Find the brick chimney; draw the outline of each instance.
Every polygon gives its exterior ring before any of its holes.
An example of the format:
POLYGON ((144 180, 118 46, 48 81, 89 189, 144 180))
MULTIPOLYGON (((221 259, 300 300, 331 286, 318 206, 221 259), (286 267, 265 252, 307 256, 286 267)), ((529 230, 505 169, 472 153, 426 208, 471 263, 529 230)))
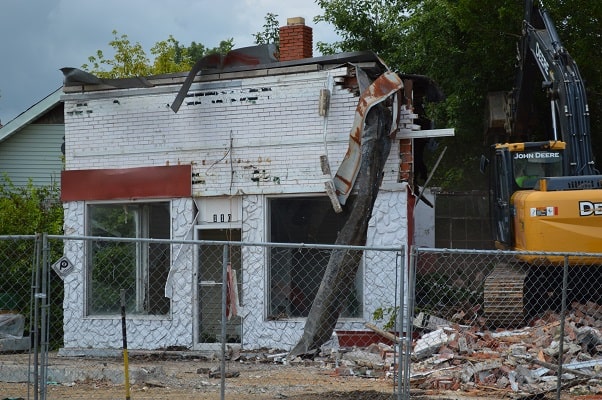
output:
POLYGON ((313 32, 312 28, 305 25, 305 19, 301 17, 287 18, 287 25, 279 28, 279 33, 280 37, 279 42, 279 61, 286 61, 297 60, 305 58, 310 58, 314 55, 312 51, 313 45, 313 32))

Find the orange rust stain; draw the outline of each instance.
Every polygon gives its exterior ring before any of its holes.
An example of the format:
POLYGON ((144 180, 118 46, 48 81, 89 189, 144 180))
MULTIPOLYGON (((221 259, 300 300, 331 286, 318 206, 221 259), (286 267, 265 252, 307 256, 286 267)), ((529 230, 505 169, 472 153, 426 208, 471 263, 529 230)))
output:
POLYGON ((362 130, 360 127, 356 127, 352 135, 350 135, 350 138, 359 145, 361 142, 361 134, 362 130))

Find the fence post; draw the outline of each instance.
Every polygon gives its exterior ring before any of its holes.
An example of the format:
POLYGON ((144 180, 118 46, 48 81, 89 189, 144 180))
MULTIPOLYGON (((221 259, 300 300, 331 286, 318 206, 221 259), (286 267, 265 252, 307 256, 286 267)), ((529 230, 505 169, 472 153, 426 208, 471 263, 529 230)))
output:
POLYGON ((404 366, 404 352, 406 339, 405 326, 405 317, 404 308, 406 304, 404 293, 405 293, 406 273, 404 266, 403 257, 404 253, 402 248, 400 255, 401 262, 400 263, 400 285, 398 294, 400 299, 399 306, 399 311, 396 323, 399 328, 400 340, 398 344, 399 350, 397 366, 397 399, 401 400, 406 386, 402 383, 402 379, 405 379, 404 366))
POLYGON ((565 327, 565 323, 568 292, 568 256, 564 256, 563 272, 562 293, 561 307, 560 324, 559 350, 558 363, 557 382, 556 399, 560 400, 561 391, 562 383, 562 374, 564 346, 565 327))
POLYGON ((224 244, 223 251, 222 278, 222 294, 221 327, 221 375, 220 373, 221 384, 220 399, 225 400, 225 370, 226 364, 225 360, 226 348, 226 338, 227 330, 226 332, 227 316, 226 318, 227 310, 227 267, 229 260, 228 244, 224 244))
POLYGON ((41 284, 40 262, 42 249, 41 246, 39 234, 36 234, 35 239, 35 248, 34 261, 32 267, 32 274, 33 280, 32 284, 33 316, 31 320, 31 325, 30 334, 33 334, 33 346, 34 364, 33 369, 34 391, 34 400, 39 400, 39 385, 40 381, 39 370, 39 319, 39 307, 40 299, 39 292, 41 284))
POLYGON ((41 334, 41 345, 40 349, 41 355, 41 364, 40 368, 41 376, 41 399, 46 400, 47 391, 48 361, 49 327, 49 314, 48 310, 49 306, 50 281, 49 270, 48 266, 49 262, 48 257, 49 253, 47 233, 42 233, 42 258, 41 269, 42 275, 40 292, 39 296, 40 300, 41 316, 40 320, 41 334))
POLYGON ((127 342, 127 336, 126 313, 126 293, 125 289, 121 289, 120 292, 121 319, 122 335, 122 346, 124 366, 124 378, 125 396, 126 400, 130 400, 130 393, 129 370, 129 360, 127 342))
MULTIPOLYGON (((410 362, 413 330, 413 317, 415 277, 415 269, 416 261, 418 257, 416 249, 413 246, 409 254, 409 260, 407 269, 402 261, 402 279, 403 283, 400 292, 402 301, 401 312, 402 317, 401 319, 403 335, 402 348, 400 350, 400 364, 398 367, 398 378, 403 387, 399 387, 398 400, 410 398, 410 362), (403 374, 399 372, 403 369, 403 374), (401 380, 401 376, 403 376, 403 381, 401 380), (401 358, 403 353, 403 360, 401 358)), ((406 253, 402 253, 402 260, 403 260, 406 253)))

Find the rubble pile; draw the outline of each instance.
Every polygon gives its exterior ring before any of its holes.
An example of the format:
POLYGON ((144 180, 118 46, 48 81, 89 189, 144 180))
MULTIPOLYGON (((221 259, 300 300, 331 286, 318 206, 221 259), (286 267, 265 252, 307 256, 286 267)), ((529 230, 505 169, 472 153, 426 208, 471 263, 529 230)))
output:
MULTIPOLYGON (((460 324, 432 315, 421 314, 413 321, 416 329, 410 353, 410 389, 429 395, 450 391, 461 392, 469 396, 488 396, 522 398, 551 394, 558 389, 558 373, 561 377, 561 392, 602 399, 602 305, 591 303, 584 304, 573 303, 563 325, 559 314, 548 312, 521 329, 491 331, 486 329, 481 318, 471 318, 472 324, 460 324)), ((323 346, 319 355, 307 358, 295 357, 291 359, 285 350, 268 349, 252 352, 242 352, 239 346, 229 345, 227 359, 245 364, 289 364, 293 366, 315 366, 335 377, 388 379, 397 384, 399 352, 397 346, 377 342, 366 347, 340 347, 334 334, 332 339, 323 346)), ((404 344, 400 338, 367 323, 366 327, 378 333, 386 342, 404 344)), ((212 375, 215 371, 198 371, 212 375)))
POLYGON ((559 342, 562 329, 560 315, 550 312, 521 329, 490 332, 477 327, 455 324, 436 317, 437 326, 423 334, 413 342, 410 382, 412 388, 431 390, 460 390, 472 392, 487 391, 506 392, 510 394, 538 394, 555 391, 558 383, 559 362, 561 361, 562 389, 574 392, 580 390, 587 394, 602 393, 602 305, 592 303, 580 304, 574 303, 565 319, 564 328, 564 341, 559 342))

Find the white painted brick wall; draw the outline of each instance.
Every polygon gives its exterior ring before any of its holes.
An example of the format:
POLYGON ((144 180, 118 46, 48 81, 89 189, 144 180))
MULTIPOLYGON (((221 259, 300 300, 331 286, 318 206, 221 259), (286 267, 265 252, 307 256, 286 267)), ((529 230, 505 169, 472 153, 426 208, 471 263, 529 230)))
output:
MULTIPOLYGON (((265 195, 285 193, 319 193, 324 191, 324 178, 320 166, 320 155, 327 154, 333 174, 347 151, 350 131, 358 98, 345 89, 333 88, 329 114, 325 119, 318 114, 318 92, 328 84, 328 71, 292 75, 262 77, 211 83, 211 90, 202 84, 194 84, 189 93, 199 94, 187 98, 176 115, 169 107, 180 87, 175 85, 172 92, 132 96, 141 90, 118 90, 111 96, 91 93, 84 101, 81 95, 65 95, 66 169, 119 168, 184 164, 192 164, 199 183, 193 185, 194 196, 214 196, 238 193, 243 198, 242 235, 245 242, 266 242, 265 230, 267 214, 265 195), (265 181, 255 182, 251 180, 254 170, 265 170, 265 181), (201 102, 191 106, 186 102, 201 102)), ((131 319, 127 325, 133 331, 130 348, 150 349, 175 345, 192 347, 192 252, 186 248, 173 263, 174 273, 172 284, 177 294, 172 297, 172 313, 168 318, 131 319)), ((245 247, 243 282, 246 315, 243 328, 245 347, 292 346, 302 333, 302 321, 265 322, 266 261, 263 253, 245 247)), ((84 317, 84 260, 82 243, 75 241, 65 247, 66 254, 78 267, 65 281, 65 348, 119 348, 119 318, 84 317)), ((401 246, 407 242, 406 203, 405 184, 397 183, 398 159, 398 144, 393 142, 382 188, 376 202, 368 233, 368 245, 401 246)), ((392 256, 386 259, 373 260, 367 253, 364 263, 364 319, 370 319, 373 311, 394 297, 394 288, 399 286, 395 273, 399 260, 392 256), (373 291, 375 283, 386 286, 385 290, 373 291), (374 298, 376 291, 387 296, 374 298)), ((173 239, 185 239, 192 230, 194 208, 192 199, 172 200, 173 239)), ((65 234, 85 235, 84 202, 73 202, 65 204, 65 234)), ((339 323, 338 329, 363 329, 363 320, 351 320, 339 323)), ((342 74, 346 69, 337 69, 330 74, 342 74)))
MULTIPOLYGON (((175 98, 179 86, 173 86, 173 92, 151 95, 128 96, 129 90, 115 91, 115 97, 94 99, 93 93, 87 101, 65 99, 66 119, 66 169, 119 168, 184 164, 192 164, 198 183, 193 186, 194 194, 211 196, 235 193, 239 190, 245 193, 278 193, 323 192, 323 178, 318 157, 323 154, 329 155, 332 172, 336 171, 347 150, 349 133, 358 99, 347 90, 335 87, 332 94, 329 115, 325 118, 318 115, 319 90, 326 86, 328 74, 341 75, 346 71, 342 68, 337 70, 219 82, 223 88, 205 89, 198 85, 189 92, 203 95, 188 97, 176 115, 168 106, 175 98), (265 179, 257 183, 251 180, 254 170, 265 170, 265 179), (201 104, 187 105, 188 101, 201 104)), ((386 185, 396 184, 398 153, 393 150, 385 173, 386 185)))

